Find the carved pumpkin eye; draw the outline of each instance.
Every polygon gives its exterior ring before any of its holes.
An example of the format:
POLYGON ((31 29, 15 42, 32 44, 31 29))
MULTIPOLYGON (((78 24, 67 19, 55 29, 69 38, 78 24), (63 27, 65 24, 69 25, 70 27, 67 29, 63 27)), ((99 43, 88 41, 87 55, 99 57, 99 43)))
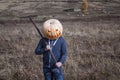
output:
POLYGON ((55 30, 58 31, 58 29, 55 30))
POLYGON ((51 32, 49 29, 48 32, 51 32))

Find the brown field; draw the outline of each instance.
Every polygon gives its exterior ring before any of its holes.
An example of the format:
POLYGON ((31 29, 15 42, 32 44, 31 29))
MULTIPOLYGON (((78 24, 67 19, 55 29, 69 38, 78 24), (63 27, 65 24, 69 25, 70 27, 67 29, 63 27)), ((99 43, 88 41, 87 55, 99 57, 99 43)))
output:
POLYGON ((33 19, 39 27, 39 30, 41 27, 44 20, 51 18, 56 18, 60 20, 63 24, 64 27, 63 36, 66 40, 68 49, 68 55, 66 63, 63 65, 64 69, 64 72, 65 80, 120 80, 120 4, 119 6, 120 1, 118 0, 114 0, 114 2, 109 2, 105 3, 101 2, 93 2, 89 3, 89 10, 87 15, 85 16, 81 16, 81 12, 80 11, 76 12, 63 12, 64 9, 73 8, 73 7, 79 9, 79 4, 77 3, 55 2, 57 3, 50 2, 48 3, 43 2, 43 4, 40 4, 40 2, 15 3, 0 2, 0 57, 0 80, 44 80, 43 74, 42 71, 42 56, 37 56, 34 52, 35 48, 37 45, 40 38, 39 35, 33 26, 28 19, 19 19, 18 16, 28 15, 31 14, 35 14, 39 15, 38 17, 33 19))

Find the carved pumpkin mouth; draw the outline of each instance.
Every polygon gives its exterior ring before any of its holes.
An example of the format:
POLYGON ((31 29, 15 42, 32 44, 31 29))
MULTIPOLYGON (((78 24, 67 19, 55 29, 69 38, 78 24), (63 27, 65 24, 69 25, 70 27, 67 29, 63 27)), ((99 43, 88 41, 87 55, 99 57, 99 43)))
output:
POLYGON ((52 34, 52 32, 50 35, 50 30, 49 32, 48 30, 49 34, 46 33, 46 36, 50 39, 55 39, 61 36, 61 32, 59 31, 55 32, 57 33, 52 34))

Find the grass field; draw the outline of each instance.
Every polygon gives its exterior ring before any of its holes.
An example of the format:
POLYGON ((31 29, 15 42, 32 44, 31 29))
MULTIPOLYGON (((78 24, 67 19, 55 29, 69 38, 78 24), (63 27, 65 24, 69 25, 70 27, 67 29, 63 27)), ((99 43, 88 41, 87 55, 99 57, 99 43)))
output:
MULTIPOLYGON (((47 13, 41 17, 39 15, 40 19, 34 19, 39 28, 40 29, 42 25, 42 22, 47 19, 52 17, 53 18, 59 18, 62 23, 64 27, 63 36, 66 40, 67 44, 68 55, 66 63, 63 66, 64 70, 63 70, 65 78, 65 80, 119 80, 120 78, 120 14, 118 8, 120 8, 120 6, 115 3, 104 4, 104 6, 100 3, 90 3, 90 9, 89 14, 85 16, 80 16, 82 15, 77 12, 70 12, 69 14, 66 12, 58 14, 59 11, 55 13, 49 12, 50 16, 45 16, 48 14, 47 13), (109 12, 105 13, 101 10, 103 7, 105 11, 109 12), (94 9, 93 8, 94 6, 98 6, 94 9), (100 8, 100 9, 99 11, 98 8, 100 8)), ((5 13, 1 12, 2 13, 0 21, 0 80, 45 80, 43 79, 42 66, 42 56, 36 56, 34 52, 35 48, 37 45, 40 38, 39 35, 33 26, 29 21, 23 20, 19 21, 15 16, 13 20, 10 15, 10 14, 5 13)), ((58 6, 53 3, 55 8, 56 7, 58 6)), ((19 15, 18 12, 15 12, 16 15, 19 15)), ((17 9, 13 7, 9 9, 17 9)), ((5 12, 5 10, 9 12, 9 10, 5 9, 4 12, 5 12)), ((60 8, 60 5, 57 7, 60 8)), ((45 10, 48 10, 45 8, 44 6, 45 10)), ((24 13, 20 13, 20 15, 22 14, 24 13)), ((61 4, 64 5, 66 4, 61 4)), ((64 7, 66 6, 61 6, 64 7)), ((16 7, 19 8, 21 7, 16 7)))

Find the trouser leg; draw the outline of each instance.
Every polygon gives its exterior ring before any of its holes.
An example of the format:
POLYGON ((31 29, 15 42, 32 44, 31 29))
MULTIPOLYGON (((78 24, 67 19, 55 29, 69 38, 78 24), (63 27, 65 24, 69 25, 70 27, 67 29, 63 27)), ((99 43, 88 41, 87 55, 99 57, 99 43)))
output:
POLYGON ((44 76, 45 80, 54 80, 52 78, 52 74, 50 69, 44 69, 44 76))
POLYGON ((55 80, 64 80, 63 77, 63 76, 62 72, 60 68, 56 68, 52 70, 55 80))

